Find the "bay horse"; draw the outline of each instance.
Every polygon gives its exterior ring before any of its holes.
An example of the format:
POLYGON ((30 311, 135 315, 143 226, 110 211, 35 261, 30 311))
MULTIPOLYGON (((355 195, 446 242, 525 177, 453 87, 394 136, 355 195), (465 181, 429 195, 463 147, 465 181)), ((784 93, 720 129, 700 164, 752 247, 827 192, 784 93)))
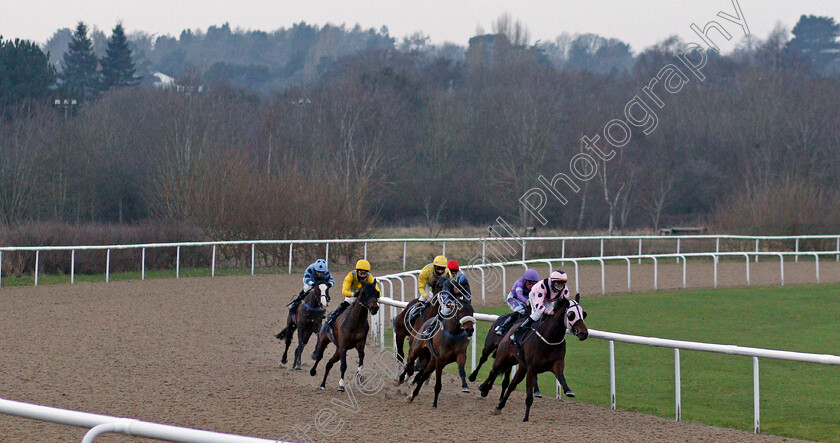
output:
POLYGON ((564 377, 566 347, 565 332, 569 330, 582 341, 588 337, 588 329, 582 320, 587 316, 579 304, 580 297, 578 293, 573 301, 562 299, 555 308, 554 314, 543 319, 522 338, 522 353, 510 343, 511 330, 507 333, 499 345, 493 366, 488 377, 479 387, 482 397, 486 397, 491 389, 496 378, 500 373, 505 372, 500 400, 493 414, 500 413, 511 393, 522 379, 526 377, 526 410, 523 422, 528 422, 530 410, 533 401, 533 387, 538 374, 552 370, 567 396, 574 396, 564 377), (519 364, 517 371, 511 380, 509 375, 514 364, 519 364))
POLYGON ((341 360, 341 376, 338 388, 339 392, 345 390, 344 376, 347 368, 346 356, 348 349, 355 348, 359 357, 357 373, 361 371, 364 361, 366 339, 370 328, 368 314, 376 315, 379 308, 378 302, 379 294, 376 288, 376 283, 369 283, 363 282, 362 286, 356 293, 356 301, 336 318, 331 328, 329 324, 324 325, 319 334, 316 349, 312 356, 315 361, 310 371, 310 376, 315 376, 317 372, 317 366, 323 357, 327 345, 331 342, 336 345, 335 353, 326 363, 324 376, 319 388, 324 389, 327 377, 332 367, 336 361, 341 360))
POLYGON ((427 305, 425 310, 422 315, 418 315, 413 321, 409 321, 414 310, 419 309, 419 299, 411 300, 393 321, 393 325, 395 336, 395 344, 398 362, 402 366, 405 360, 404 349, 405 339, 420 335, 421 331, 423 330, 422 325, 428 320, 437 316, 440 307, 436 300, 437 293, 441 291, 444 283, 448 279, 444 276, 438 279, 431 287, 433 294, 428 302, 431 306, 427 305))
POLYGON ((423 326, 423 330, 433 322, 439 323, 430 337, 414 336, 410 344, 408 361, 399 377, 398 383, 403 384, 406 375, 411 376, 417 367, 417 372, 412 382, 416 386, 407 401, 412 402, 425 382, 430 378, 432 371, 436 374, 435 393, 433 407, 437 408, 439 394, 442 388, 442 372, 445 366, 453 362, 457 362, 462 383, 462 392, 469 392, 469 388, 466 382, 464 364, 465 366, 467 349, 475 327, 474 310, 468 298, 464 297, 457 298, 444 292, 444 296, 440 303, 444 320, 440 321, 437 316, 426 321, 423 326))
MULTIPOLYGON (((499 335, 495 333, 495 329, 509 317, 517 313, 512 312, 498 317, 486 335, 480 359, 474 371, 470 374, 468 378, 470 382, 474 382, 482 365, 486 362, 492 353, 495 358, 495 353, 500 343, 505 335, 499 335)), ((525 315, 511 325, 506 332, 511 331, 515 331, 521 323, 526 319, 525 315)), ((534 396, 541 399, 543 396, 536 380, 534 381, 534 396)))
POLYGON ((321 327, 327 305, 327 300, 322 291, 322 287, 327 285, 315 285, 306 295, 303 301, 299 304, 294 313, 290 313, 287 317, 286 327, 275 336, 280 340, 285 340, 285 347, 281 361, 282 365, 287 363, 287 352, 290 346, 295 328, 297 331, 298 345, 294 354, 294 362, 292 368, 295 370, 302 370, 301 359, 303 350, 313 333, 317 334, 321 327))

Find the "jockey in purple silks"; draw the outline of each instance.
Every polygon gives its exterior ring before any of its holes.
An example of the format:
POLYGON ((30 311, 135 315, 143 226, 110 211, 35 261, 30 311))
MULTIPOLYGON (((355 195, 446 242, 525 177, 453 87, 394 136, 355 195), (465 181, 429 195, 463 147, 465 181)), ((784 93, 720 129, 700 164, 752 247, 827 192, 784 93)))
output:
POLYGON ((527 315, 529 307, 529 296, 532 288, 540 278, 537 271, 533 269, 527 269, 522 277, 516 280, 512 287, 510 292, 507 297, 507 303, 514 314, 509 316, 500 324, 495 329, 496 335, 504 335, 510 325, 527 315))
POLYGON ((557 302, 562 298, 569 299, 569 291, 566 285, 568 278, 565 272, 561 271, 555 271, 551 273, 550 278, 543 280, 534 285, 530 293, 529 298, 531 309, 530 315, 517 329, 511 336, 511 342, 514 346, 519 347, 522 339, 521 335, 535 322, 539 320, 543 314, 550 315, 554 315, 554 308, 557 302))

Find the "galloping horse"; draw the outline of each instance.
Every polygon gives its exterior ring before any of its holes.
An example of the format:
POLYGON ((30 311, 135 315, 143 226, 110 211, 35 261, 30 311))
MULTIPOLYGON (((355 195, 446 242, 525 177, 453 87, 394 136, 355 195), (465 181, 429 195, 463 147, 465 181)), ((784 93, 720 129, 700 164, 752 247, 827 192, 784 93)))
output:
POLYGON ((553 315, 540 322, 522 340, 521 351, 510 344, 511 330, 507 333, 499 345, 493 366, 488 377, 479 387, 482 397, 486 397, 491 389, 496 378, 500 373, 505 372, 500 401, 494 412, 496 414, 500 413, 511 393, 522 379, 526 377, 526 410, 523 422, 529 421, 530 408, 533 402, 533 388, 538 374, 552 370, 567 396, 575 396, 567 384, 564 375, 566 347, 564 333, 568 329, 582 341, 588 337, 588 330, 583 321, 586 315, 578 303, 580 297, 578 293, 573 302, 563 298, 555 308, 553 315), (515 364, 520 364, 512 380, 510 380, 511 367, 515 364))
POLYGON ((468 298, 462 297, 457 299, 446 297, 446 300, 438 300, 441 305, 442 314, 446 319, 442 322, 436 317, 427 321, 423 326, 423 330, 433 322, 439 323, 430 337, 416 336, 412 338, 409 351, 409 358, 404 370, 400 375, 398 383, 403 383, 406 375, 412 376, 415 367, 419 368, 413 382, 416 386, 408 400, 410 403, 416 397, 425 381, 429 379, 432 371, 436 373, 435 394, 433 408, 437 407, 439 394, 442 387, 442 372, 444 367, 450 363, 457 362, 462 383, 462 391, 469 392, 465 377, 465 366, 467 348, 475 326, 474 310, 468 298))
POLYGON ((321 327, 322 321, 324 317, 324 311, 327 305, 327 300, 322 291, 321 287, 326 285, 317 285, 308 292, 303 301, 297 308, 293 315, 289 314, 287 317, 286 328, 276 335, 276 339, 285 340, 285 348, 281 361, 282 365, 287 363, 287 352, 290 346, 293 333, 297 327, 298 335, 298 345, 295 351, 295 356, 293 366, 293 370, 301 370, 301 357, 303 350, 313 333, 317 334, 321 327))
POLYGON ((404 349, 404 345, 406 337, 414 337, 420 334, 424 323, 437 315, 440 307, 435 298, 437 293, 441 291, 447 277, 440 277, 432 286, 432 298, 427 302, 433 306, 427 306, 422 315, 418 315, 413 321, 409 321, 414 311, 419 308, 419 299, 411 300, 393 321, 393 325, 396 339, 395 340, 398 361, 401 365, 405 362, 404 349))
MULTIPOLYGON (((497 326, 503 323, 508 316, 516 315, 515 311, 507 314, 500 316, 493 324, 486 336, 480 360, 477 365, 474 371, 470 374, 468 378, 470 382, 474 382, 482 365, 487 361, 489 356, 495 353, 500 343, 504 337, 503 335, 499 335, 494 332, 497 326)), ((507 329, 514 332, 525 319, 524 317, 515 322, 507 329)), ((534 386, 534 396, 538 398, 542 398, 542 393, 535 379, 534 386)))
POLYGON ((359 357, 359 364, 357 372, 361 371, 364 361, 366 339, 370 328, 369 324, 368 313, 373 315, 377 314, 379 308, 378 301, 379 294, 374 283, 363 283, 362 287, 356 292, 356 301, 340 315, 336 318, 331 328, 326 324, 319 334, 316 350, 312 356, 315 362, 310 371, 310 376, 315 376, 317 365, 323 357, 324 350, 331 341, 336 345, 336 351, 326 364, 324 376, 320 388, 324 389, 327 376, 336 361, 341 360, 341 376, 338 388, 339 392, 345 390, 344 376, 347 368, 346 357, 348 349, 355 348, 359 357))

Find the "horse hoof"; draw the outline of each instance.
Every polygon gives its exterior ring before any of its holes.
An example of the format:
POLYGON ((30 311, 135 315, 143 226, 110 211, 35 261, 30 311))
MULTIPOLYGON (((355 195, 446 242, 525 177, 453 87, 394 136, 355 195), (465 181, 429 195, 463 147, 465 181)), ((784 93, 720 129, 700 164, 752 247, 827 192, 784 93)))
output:
POLYGON ((574 398, 575 396, 574 392, 570 391, 565 392, 565 394, 567 397, 574 398))
POLYGON ((543 398, 543 394, 539 391, 534 391, 533 396, 536 398, 543 398))
POLYGON ((311 372, 309 372, 311 376, 315 376, 317 372, 314 366, 310 371, 311 372))
POLYGON ((311 359, 313 360, 317 360, 317 352, 313 352, 311 355, 311 359))
POLYGON ((529 422, 529 420, 527 417, 523 419, 523 422, 529 422))
POLYGON ((340 392, 344 392, 345 391, 345 387, 343 386, 338 386, 337 390, 340 392))
POLYGON ((297 370, 298 371, 302 370, 302 366, 299 364, 293 366, 293 370, 297 370))
POLYGON ((317 388, 321 391, 324 391, 325 389, 326 388, 322 385, 317 388))
POLYGON ((462 387, 462 392, 465 393, 469 393, 471 392, 469 388, 467 387, 462 387))
POLYGON ((471 374, 468 378, 469 381, 471 382, 475 382, 476 378, 477 378, 476 375, 471 374))
POLYGON ((285 365, 286 363, 287 365, 287 360, 286 358, 282 358, 281 360, 281 364, 285 365))
POLYGON ((400 380, 396 379, 394 379, 393 382, 394 386, 399 386, 403 383, 400 380))
POLYGON ((492 415, 499 415, 501 414, 501 410, 497 408, 496 408, 492 411, 492 415))
POLYGON ((414 397, 410 395, 408 395, 406 399, 407 404, 408 403, 412 403, 414 399, 414 397))

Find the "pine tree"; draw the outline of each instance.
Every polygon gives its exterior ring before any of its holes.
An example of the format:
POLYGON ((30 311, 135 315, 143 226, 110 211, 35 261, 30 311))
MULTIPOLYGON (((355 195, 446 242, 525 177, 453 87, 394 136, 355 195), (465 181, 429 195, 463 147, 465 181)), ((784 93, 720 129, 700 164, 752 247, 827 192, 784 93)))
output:
POLYGON ((840 43, 838 39, 840 35, 840 24, 835 23, 834 19, 830 17, 808 16, 802 15, 792 32, 794 37, 788 44, 788 50, 793 51, 806 58, 818 72, 828 73, 839 68, 840 56, 840 43))
POLYGON ((132 59, 132 52, 128 45, 122 24, 118 23, 113 30, 107 44, 106 55, 101 61, 102 81, 105 90, 117 87, 132 86, 138 85, 141 79, 135 76, 135 65, 132 59))
POLYGON ((98 61, 93 49, 93 44, 87 33, 87 27, 83 22, 79 22, 74 32, 73 37, 62 60, 63 68, 61 77, 64 82, 64 87, 68 95, 81 99, 93 97, 97 93, 99 84, 99 73, 97 69, 98 61))
POLYGON ((55 83, 55 69, 49 65, 47 56, 35 43, 25 40, 3 41, 0 35, 0 107, 6 108, 11 105, 15 105, 27 100, 36 100, 45 99, 49 92, 49 87, 55 83))

